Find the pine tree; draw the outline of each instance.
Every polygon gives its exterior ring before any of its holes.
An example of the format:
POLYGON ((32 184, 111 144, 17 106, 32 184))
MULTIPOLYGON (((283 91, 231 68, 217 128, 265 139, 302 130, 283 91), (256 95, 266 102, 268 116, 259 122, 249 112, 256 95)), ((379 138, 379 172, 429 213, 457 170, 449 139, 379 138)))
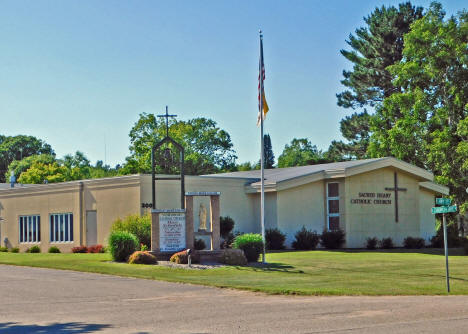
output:
MULTIPOLYGON (((347 43, 353 50, 341 50, 341 54, 347 59, 353 63, 353 70, 343 72, 344 79, 340 82, 348 89, 341 93, 337 94, 338 106, 352 109, 367 107, 373 107, 377 109, 385 98, 402 89, 392 83, 393 76, 388 72, 387 67, 399 62, 402 58, 403 44, 403 37, 410 29, 410 25, 416 20, 422 17, 424 8, 412 6, 410 2, 399 4, 398 8, 393 6, 377 8, 368 16, 363 19, 367 25, 356 30, 355 35, 351 34, 347 43)), ((354 113, 351 117, 347 117, 341 121, 341 133, 350 142, 346 144, 347 150, 346 155, 352 158, 365 158, 370 136, 369 129, 370 116, 365 108, 363 112, 354 113)), ((382 125, 388 130, 391 126, 390 121, 382 125)))
MULTIPOLYGON (((270 134, 264 134, 264 167, 265 169, 269 169, 274 168, 275 160, 274 154, 272 148, 271 139, 269 135, 270 134)), ((259 161, 257 165, 256 164, 255 169, 260 169, 260 167, 261 161, 259 161)))

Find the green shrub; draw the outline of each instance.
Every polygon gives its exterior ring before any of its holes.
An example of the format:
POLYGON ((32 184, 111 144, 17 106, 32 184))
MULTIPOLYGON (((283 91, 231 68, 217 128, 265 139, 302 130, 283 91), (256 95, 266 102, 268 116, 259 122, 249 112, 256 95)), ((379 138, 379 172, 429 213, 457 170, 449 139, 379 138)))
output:
POLYGON ((19 248, 17 247, 13 247, 15 248, 11 248, 10 251, 12 253, 19 253, 19 248))
POLYGON ((316 249, 320 239, 319 235, 314 231, 313 232, 309 230, 307 230, 303 225, 302 229, 295 233, 295 240, 292 244, 292 247, 297 250, 311 250, 316 249))
POLYGON ((382 249, 389 249, 394 248, 394 246, 393 241, 391 237, 387 237, 389 238, 383 238, 379 243, 379 247, 382 249))
POLYGON ((275 228, 273 229, 267 229, 265 234, 266 244, 266 248, 270 250, 280 250, 285 248, 284 244, 286 237, 286 235, 282 233, 279 229, 275 228))
POLYGON ((370 250, 373 250, 377 248, 378 240, 376 237, 370 238, 370 237, 366 239, 366 248, 370 250))
POLYGON ((243 233, 237 231, 233 233, 229 233, 229 234, 223 241, 220 246, 223 250, 224 249, 232 248, 232 243, 233 243, 235 238, 243 233))
POLYGON ((140 250, 144 252, 147 251, 148 251, 148 246, 144 244, 140 244, 140 250))
POLYGON ((149 247, 151 246, 151 218, 150 214, 147 214, 143 216, 135 215, 131 215, 127 216, 123 219, 117 219, 113 224, 111 228, 111 232, 118 231, 123 231, 128 232, 136 236, 138 240, 138 244, 143 244, 149 247))
POLYGON ((40 247, 36 245, 37 246, 33 246, 26 250, 26 253, 41 253, 41 251, 40 247))
MULTIPOLYGON (((447 225, 447 241, 448 247, 458 247, 460 246, 462 242, 462 238, 459 237, 459 233, 458 228, 455 223, 451 223, 447 225)), ((431 243, 431 247, 438 248, 442 248, 444 247, 444 243, 443 230, 442 224, 439 224, 436 235, 435 236, 431 238, 430 243, 431 243)))
POLYGON ((129 258, 129 264, 156 264, 158 263, 156 257, 150 253, 146 251, 135 251, 129 258))
POLYGON ((405 238, 403 244, 405 248, 410 249, 419 249, 424 247, 425 245, 425 240, 422 238, 420 238, 408 236, 409 237, 405 238))
POLYGON ((263 250, 263 240, 261 234, 247 233, 249 234, 238 235, 234 240, 232 248, 237 249, 242 249, 248 261, 249 262, 254 262, 258 261, 259 257, 263 250))
POLYGON ((462 246, 466 255, 468 255, 468 237, 464 237, 466 238, 462 238, 462 246))
POLYGON ((135 252, 139 244, 136 236, 129 232, 123 231, 112 231, 109 237, 109 249, 113 259, 119 262, 125 262, 130 255, 135 252))
POLYGON ((6 247, 0 247, 0 252, 8 252, 8 248, 6 247))
POLYGON ((246 265, 248 262, 243 251, 240 249, 224 249, 220 256, 219 261, 221 263, 229 265, 246 265))
MULTIPOLYGON (((188 257, 187 250, 186 250, 175 253, 171 256, 170 261, 179 264, 188 264, 188 257)), ((198 252, 192 252, 191 257, 191 262, 194 263, 199 263, 200 259, 197 253, 198 252)))
POLYGON ((235 223, 233 219, 231 217, 227 216, 223 217, 220 217, 220 234, 223 239, 227 239, 229 235, 232 231, 234 227, 235 223))
POLYGON ((203 239, 201 239, 195 238, 194 242, 194 246, 195 250, 204 250, 206 247, 206 245, 203 239))
POLYGON ((48 253, 61 253, 60 249, 59 248, 55 246, 51 246, 48 251, 48 253))
POLYGON ((341 230, 336 230, 330 231, 324 230, 320 238, 322 246, 326 248, 327 249, 338 249, 342 247, 344 245, 345 241, 345 232, 341 230))

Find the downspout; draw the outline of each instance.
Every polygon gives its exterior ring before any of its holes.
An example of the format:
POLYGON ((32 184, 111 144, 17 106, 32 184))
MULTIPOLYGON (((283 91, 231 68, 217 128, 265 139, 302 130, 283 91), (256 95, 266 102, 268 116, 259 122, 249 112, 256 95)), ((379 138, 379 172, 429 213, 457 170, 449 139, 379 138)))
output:
POLYGON ((80 245, 83 245, 84 223, 83 214, 84 190, 84 186, 83 182, 79 182, 79 212, 80 232, 80 245))

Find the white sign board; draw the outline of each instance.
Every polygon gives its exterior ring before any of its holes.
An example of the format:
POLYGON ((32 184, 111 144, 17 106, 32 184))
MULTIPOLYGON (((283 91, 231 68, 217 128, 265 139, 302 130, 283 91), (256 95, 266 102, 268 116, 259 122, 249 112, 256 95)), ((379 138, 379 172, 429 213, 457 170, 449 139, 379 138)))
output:
POLYGON ((185 213, 159 213, 160 251, 163 252, 176 252, 182 250, 186 248, 185 218, 185 213))

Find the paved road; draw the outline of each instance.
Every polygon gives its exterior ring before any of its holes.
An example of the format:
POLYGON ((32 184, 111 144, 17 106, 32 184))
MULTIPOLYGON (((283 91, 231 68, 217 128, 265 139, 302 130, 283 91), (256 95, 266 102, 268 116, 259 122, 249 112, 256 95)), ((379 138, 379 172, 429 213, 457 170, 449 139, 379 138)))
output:
POLYGON ((248 292, 102 275, 45 269, 0 265, 0 333, 126 333, 374 333, 468 333, 468 296, 436 297, 323 297, 267 296, 248 292))

